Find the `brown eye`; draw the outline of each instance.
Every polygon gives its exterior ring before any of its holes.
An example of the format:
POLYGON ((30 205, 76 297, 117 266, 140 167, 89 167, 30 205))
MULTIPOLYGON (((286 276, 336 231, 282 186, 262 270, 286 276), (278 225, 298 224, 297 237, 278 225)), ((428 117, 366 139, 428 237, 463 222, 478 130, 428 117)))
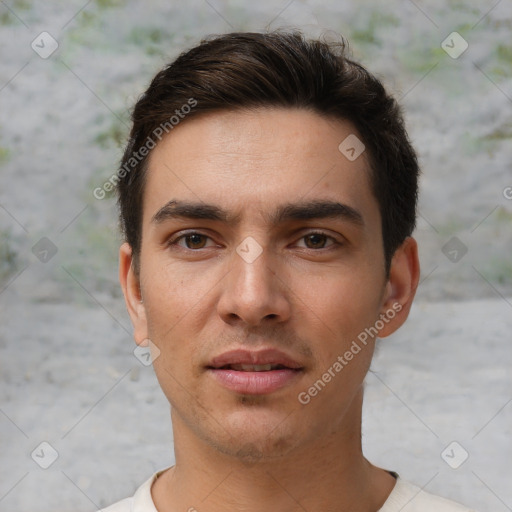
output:
POLYGON ((189 232, 176 237, 170 240, 167 244, 169 248, 173 247, 178 246, 184 249, 190 249, 192 250, 205 248, 214 245, 210 237, 204 234, 197 232, 189 232))
POLYGON ((206 243, 208 237, 204 235, 195 233, 195 234, 186 235, 182 238, 185 240, 186 247, 190 249, 200 249, 204 247, 205 247, 206 243))
POLYGON ((315 249, 324 248, 327 241, 329 237, 323 234, 319 233, 312 233, 304 237, 306 247, 311 249, 315 249))

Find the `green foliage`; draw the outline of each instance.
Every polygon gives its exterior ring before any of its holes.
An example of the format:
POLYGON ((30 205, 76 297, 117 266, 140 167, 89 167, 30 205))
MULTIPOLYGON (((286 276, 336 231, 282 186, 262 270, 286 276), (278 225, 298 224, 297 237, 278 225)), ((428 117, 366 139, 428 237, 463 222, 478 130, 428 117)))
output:
POLYGON ((377 30, 388 27, 395 27, 399 26, 400 22, 397 18, 389 14, 385 14, 378 11, 373 11, 367 21, 365 26, 356 28, 351 32, 350 39, 359 44, 379 44, 380 40, 377 36, 377 30))
POLYGON ((110 8, 119 7, 126 3, 126 1, 124 0, 95 0, 96 5, 101 9, 106 9, 110 8))
POLYGON ((144 27, 134 27, 130 33, 129 37, 130 41, 136 44, 141 45, 148 42, 155 43, 159 43, 163 41, 166 36, 164 32, 158 28, 144 27))
POLYGON ((400 58, 401 62, 405 68, 414 73, 419 75, 423 75, 428 72, 446 56, 445 52, 440 47, 426 48, 420 47, 415 50, 411 48, 407 48, 400 52, 400 58))
POLYGON ((26 0, 14 0, 12 4, 12 8, 15 10, 23 10, 25 11, 30 9, 33 7, 31 2, 26 0))
POLYGON ((488 154, 492 156, 500 144, 503 144, 503 141, 510 141, 512 138, 512 123, 507 123, 480 138, 480 144, 485 146, 488 154))
POLYGON ((501 60, 509 65, 509 67, 512 62, 512 46, 503 44, 499 44, 496 49, 496 54, 498 59, 501 60))
POLYGON ((0 147, 0 164, 5 162, 9 159, 10 153, 9 149, 5 147, 1 146, 0 147))
POLYGON ((128 136, 130 121, 130 114, 125 110, 118 110, 114 115, 109 116, 105 123, 105 118, 103 115, 99 116, 95 119, 94 124, 98 125, 98 130, 94 139, 94 143, 98 145, 101 149, 119 148, 123 147, 128 136))
MULTIPOLYGON (((507 209, 502 206, 500 206, 497 210, 496 214, 496 218, 497 222, 501 222, 505 224, 507 227, 511 225, 512 219, 512 211, 507 210, 507 209)), ((508 259, 510 260, 512 264, 512 260, 508 259)))
POLYGON ((104 149, 110 148, 113 146, 119 148, 123 146, 126 140, 127 136, 127 128, 117 117, 113 117, 111 123, 109 127, 101 131, 95 136, 94 141, 97 145, 104 149))
POLYGON ((88 10, 85 10, 80 13, 79 18, 79 26, 83 27, 84 28, 88 27, 92 25, 97 21, 97 17, 98 17, 96 13, 87 11, 88 10))
POLYGON ((31 2, 24 0, 15 0, 10 3, 10 10, 4 6, 0 15, 0 25, 11 25, 16 24, 21 22, 16 18, 16 13, 20 13, 22 11, 26 11, 32 8, 31 2))
POLYGON ((12 239, 10 231, 4 230, 0 230, 0 281, 2 281, 15 272, 17 268, 18 258, 17 254, 12 248, 12 239))
POLYGON ((500 78, 507 78, 512 76, 512 45, 500 44, 495 48, 493 55, 494 66, 492 67, 491 72, 495 77, 500 78))
POLYGON ((510 139, 512 139, 512 123, 508 123, 494 130, 490 133, 483 137, 484 140, 493 141, 500 141, 510 139))
POLYGON ((12 23, 13 18, 8 11, 2 11, 4 12, 0 13, 0 25, 8 25, 12 23))
POLYGON ((512 261, 510 258, 502 257, 493 257, 487 264, 485 270, 485 274, 492 283, 496 283, 500 285, 508 285, 512 284, 512 261))
POLYGON ((459 233, 463 231, 466 226, 464 221, 462 219, 450 217, 446 222, 442 224, 436 225, 437 232, 440 237, 447 238, 453 236, 454 233, 459 233))
POLYGON ((173 39, 173 35, 169 34, 158 28, 152 27, 141 27, 139 26, 132 29, 128 36, 128 42, 144 49, 145 53, 150 56, 154 55, 158 55, 162 56, 165 55, 168 48, 169 43, 171 43, 173 39))

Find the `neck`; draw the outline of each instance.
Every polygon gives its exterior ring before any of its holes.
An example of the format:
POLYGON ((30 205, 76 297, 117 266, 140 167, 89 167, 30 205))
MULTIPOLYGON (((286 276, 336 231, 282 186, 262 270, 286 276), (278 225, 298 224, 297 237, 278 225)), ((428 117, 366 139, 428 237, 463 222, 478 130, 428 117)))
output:
POLYGON ((219 512, 227 509, 254 512, 265 510, 292 512, 308 510, 345 510, 367 512, 376 512, 382 505, 391 491, 395 481, 390 474, 370 464, 363 456, 361 446, 361 418, 362 392, 346 415, 347 421, 328 435, 324 435, 280 457, 243 460, 225 454, 196 436, 181 420, 177 414, 173 414, 173 424, 176 464, 157 479, 152 489, 153 499, 159 512, 191 511, 204 512, 219 512))

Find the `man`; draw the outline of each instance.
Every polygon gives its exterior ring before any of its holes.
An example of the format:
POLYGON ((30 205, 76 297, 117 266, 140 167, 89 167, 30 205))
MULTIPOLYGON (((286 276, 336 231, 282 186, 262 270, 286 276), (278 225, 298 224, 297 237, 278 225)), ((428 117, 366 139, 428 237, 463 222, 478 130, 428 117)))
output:
POLYGON ((391 334, 406 321, 418 284, 419 268, 416 241, 410 237, 415 225, 418 167, 415 153, 409 142, 398 106, 375 77, 345 56, 344 47, 306 40, 299 33, 235 33, 209 39, 184 54, 158 74, 134 108, 132 132, 118 174, 119 206, 126 243, 120 248, 120 278, 137 343, 150 347, 156 376, 171 405, 176 465, 154 475, 131 497, 105 509, 110 512, 322 511, 465 511, 462 506, 427 493, 401 479, 396 473, 374 466, 364 458, 361 447, 361 420, 363 385, 377 338, 391 334))

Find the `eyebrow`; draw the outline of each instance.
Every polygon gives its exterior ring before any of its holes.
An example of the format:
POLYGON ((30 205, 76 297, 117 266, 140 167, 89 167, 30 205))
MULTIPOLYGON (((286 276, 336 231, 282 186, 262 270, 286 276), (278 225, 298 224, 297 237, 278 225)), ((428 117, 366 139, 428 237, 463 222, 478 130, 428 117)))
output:
MULTIPOLYGON (((295 203, 289 203, 279 206, 274 213, 265 216, 267 221, 271 224, 277 224, 291 220, 309 220, 327 218, 337 218, 361 226, 365 225, 362 214, 353 207, 339 202, 326 200, 314 200, 295 203)), ((187 202, 176 200, 171 200, 158 210, 152 218, 151 223, 159 224, 171 219, 182 218, 210 220, 236 224, 240 219, 240 215, 234 216, 216 205, 201 203, 187 202)))

